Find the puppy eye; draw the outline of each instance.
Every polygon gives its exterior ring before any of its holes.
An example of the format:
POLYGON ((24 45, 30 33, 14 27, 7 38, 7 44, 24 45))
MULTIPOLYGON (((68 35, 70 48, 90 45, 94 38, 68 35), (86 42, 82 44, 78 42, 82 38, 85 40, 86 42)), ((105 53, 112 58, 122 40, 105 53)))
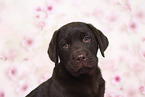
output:
POLYGON ((62 45, 63 48, 66 49, 70 47, 70 44, 69 44, 65 42, 63 42, 62 45))
POLYGON ((92 39, 88 36, 85 36, 83 39, 84 44, 85 43, 89 43, 91 40, 92 39))

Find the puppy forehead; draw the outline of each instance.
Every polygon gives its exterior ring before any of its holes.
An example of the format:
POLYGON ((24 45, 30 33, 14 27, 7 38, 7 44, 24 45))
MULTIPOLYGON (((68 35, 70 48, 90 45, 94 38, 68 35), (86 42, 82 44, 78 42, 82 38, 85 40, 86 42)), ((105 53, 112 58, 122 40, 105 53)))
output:
MULTIPOLYGON (((87 33, 91 32, 91 31, 87 25, 83 23, 70 23, 72 24, 68 24, 64 26, 61 28, 60 29, 59 36, 60 40, 61 38, 71 36, 69 37, 74 37, 81 33, 82 32, 83 32, 87 33)), ((92 33, 90 33, 90 34, 91 34, 92 33)))

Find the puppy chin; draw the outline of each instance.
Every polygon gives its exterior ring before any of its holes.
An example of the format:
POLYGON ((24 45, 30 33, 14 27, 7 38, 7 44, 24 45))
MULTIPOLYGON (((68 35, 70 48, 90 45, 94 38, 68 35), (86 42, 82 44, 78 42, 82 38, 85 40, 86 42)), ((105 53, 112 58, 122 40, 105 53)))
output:
POLYGON ((96 64, 95 63, 97 62, 93 60, 92 63, 91 62, 82 62, 82 63, 73 62, 73 63, 67 63, 71 65, 65 65, 66 68, 67 70, 72 76, 77 77, 81 76, 81 75, 90 75, 92 71, 94 71, 95 68, 96 68, 96 64), (91 63, 91 64, 90 64, 91 63))
POLYGON ((87 67, 83 67, 78 70, 74 72, 71 72, 71 74, 75 77, 80 77, 82 75, 90 75, 93 70, 94 72, 94 68, 87 67))

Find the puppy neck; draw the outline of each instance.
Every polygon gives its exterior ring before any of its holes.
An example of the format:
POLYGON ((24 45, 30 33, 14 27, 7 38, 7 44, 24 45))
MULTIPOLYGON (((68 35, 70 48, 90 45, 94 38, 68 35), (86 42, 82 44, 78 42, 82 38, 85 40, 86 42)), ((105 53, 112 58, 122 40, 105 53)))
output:
POLYGON ((80 81, 78 82, 83 81, 91 81, 96 79, 96 76, 97 68, 100 69, 98 67, 94 68, 90 73, 91 74, 83 74, 77 77, 76 77, 69 73, 70 72, 66 70, 68 69, 66 69, 64 64, 65 63, 61 62, 58 64, 57 65, 54 69, 54 74, 53 74, 55 77, 56 78, 59 80, 61 80, 66 81, 64 80, 68 81, 68 80, 72 81, 70 80, 75 81, 80 81))

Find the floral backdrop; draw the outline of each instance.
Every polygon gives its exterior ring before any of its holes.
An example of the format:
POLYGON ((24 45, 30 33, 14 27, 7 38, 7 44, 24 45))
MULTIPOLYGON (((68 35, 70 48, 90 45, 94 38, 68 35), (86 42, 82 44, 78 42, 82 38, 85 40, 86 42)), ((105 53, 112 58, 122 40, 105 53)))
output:
POLYGON ((106 82, 106 90, 105 97, 145 97, 145 0, 0 0, 0 97, 25 97, 29 92, 35 88, 40 84, 46 80, 51 77, 54 65, 49 58, 47 54, 48 45, 52 36, 54 31, 65 24, 71 22, 75 21, 79 21, 93 24, 97 28, 101 30, 108 38, 110 43, 108 48, 105 52, 105 57, 104 59, 98 51, 99 65, 102 71, 103 77, 106 82))

